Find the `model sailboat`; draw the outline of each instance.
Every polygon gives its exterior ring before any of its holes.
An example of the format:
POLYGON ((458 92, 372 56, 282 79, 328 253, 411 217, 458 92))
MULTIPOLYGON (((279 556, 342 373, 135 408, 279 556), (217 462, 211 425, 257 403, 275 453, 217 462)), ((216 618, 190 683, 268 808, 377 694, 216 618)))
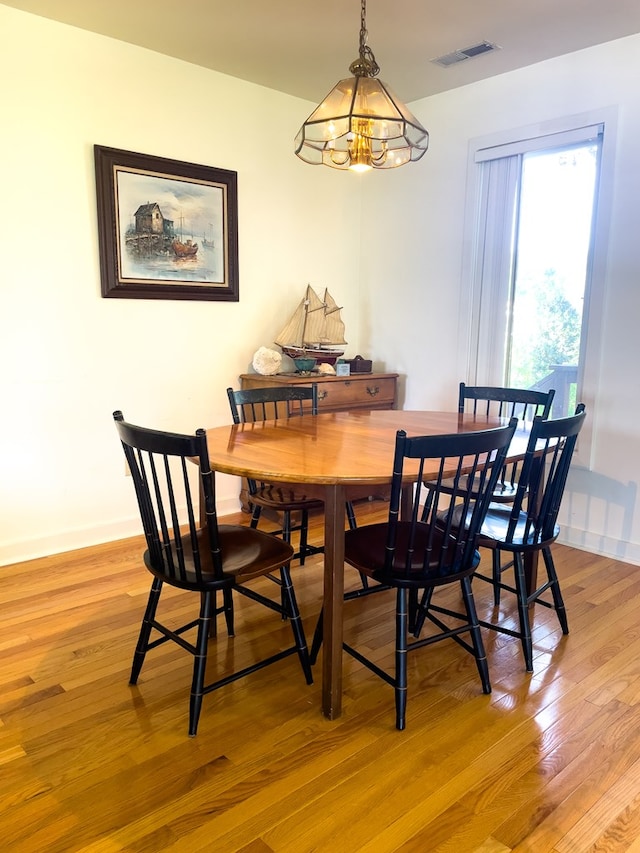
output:
POLYGON ((324 299, 321 299, 311 286, 307 286, 305 295, 291 318, 276 338, 275 343, 281 347, 284 353, 293 358, 314 358, 320 363, 334 364, 337 358, 343 355, 346 342, 344 338, 345 327, 340 315, 341 309, 325 288, 324 299))

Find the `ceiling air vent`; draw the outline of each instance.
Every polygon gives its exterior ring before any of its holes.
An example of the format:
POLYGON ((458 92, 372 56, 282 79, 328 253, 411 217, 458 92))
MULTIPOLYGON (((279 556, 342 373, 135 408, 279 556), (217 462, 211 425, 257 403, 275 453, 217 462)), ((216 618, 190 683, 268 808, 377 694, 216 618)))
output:
POLYGON ((483 40, 482 42, 466 48, 454 51, 436 58, 431 61, 445 68, 464 61, 481 55, 490 52, 501 49, 497 45, 483 40))

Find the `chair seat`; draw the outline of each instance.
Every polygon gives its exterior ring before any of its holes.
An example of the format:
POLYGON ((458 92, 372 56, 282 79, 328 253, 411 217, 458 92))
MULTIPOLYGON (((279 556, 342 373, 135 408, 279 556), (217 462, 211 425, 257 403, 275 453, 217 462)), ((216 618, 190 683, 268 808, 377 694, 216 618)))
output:
POLYGON ((538 550, 554 541, 560 533, 560 528, 557 523, 553 529, 553 535, 544 539, 537 534, 529 522, 529 531, 527 531, 527 512, 519 512, 515 526, 510 529, 510 523, 512 519, 512 507, 491 503, 480 532, 479 545, 489 545, 493 542, 498 544, 502 550, 523 551, 529 548, 538 550))
MULTIPOLYGON (((181 579, 176 577, 168 570, 166 562, 160 567, 153 565, 148 550, 144 555, 145 566, 156 576, 170 584, 183 589, 200 590, 209 588, 220 589, 264 574, 276 564, 285 564, 293 558, 293 548, 281 539, 264 532, 251 528, 237 525, 218 525, 219 543, 223 560, 224 579, 216 578, 210 560, 210 552, 207 529, 200 529, 197 534, 198 545, 202 567, 202 581, 198 581, 193 567, 192 548, 189 536, 184 536, 181 541, 185 556, 185 577, 181 579)), ((175 539, 171 543, 175 548, 175 539)))
POLYGON ((396 529, 397 535, 394 562, 391 573, 384 570, 384 561, 388 532, 388 523, 380 523, 345 532, 345 559, 350 565, 384 585, 391 584, 395 586, 422 588, 450 582, 453 575, 461 577, 473 573, 481 557, 476 550, 472 564, 463 571, 459 571, 460 554, 456 552, 456 539, 452 536, 448 537, 449 546, 453 549, 451 554, 446 556, 439 568, 441 555, 446 542, 444 532, 437 531, 431 544, 429 564, 425 572, 424 557, 428 542, 429 524, 419 524, 414 527, 410 522, 399 522, 396 529), (408 569, 404 560, 410 551, 414 561, 408 569), (413 548, 409 550, 409 536, 414 532, 413 548))
POLYGON ((282 511, 286 510, 293 511, 300 510, 323 509, 323 502, 318 499, 308 497, 299 490, 303 487, 299 484, 284 484, 263 484, 258 487, 256 492, 250 494, 249 501, 262 507, 271 508, 282 511))
MULTIPOLYGON (((517 485, 509 481, 499 479, 492 493, 492 502, 512 502, 515 498, 517 491, 517 485)), ((464 488, 471 489, 472 494, 477 494, 477 489, 475 483, 477 479, 470 485, 468 476, 460 480, 464 488)), ((453 481, 445 481, 446 484, 453 481)))

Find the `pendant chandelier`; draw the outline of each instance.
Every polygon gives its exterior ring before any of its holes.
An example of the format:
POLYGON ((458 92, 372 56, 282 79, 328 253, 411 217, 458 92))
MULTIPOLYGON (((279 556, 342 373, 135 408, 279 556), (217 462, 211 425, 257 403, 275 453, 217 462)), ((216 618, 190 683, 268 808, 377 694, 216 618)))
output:
POLYGON ((403 103, 398 99, 384 82, 375 79, 380 71, 372 51, 367 45, 366 12, 366 0, 361 0, 361 22, 358 57, 349 67, 352 77, 340 80, 327 96, 302 125, 295 139, 295 154, 307 163, 357 171, 394 168, 420 159, 428 148, 429 134, 403 103))

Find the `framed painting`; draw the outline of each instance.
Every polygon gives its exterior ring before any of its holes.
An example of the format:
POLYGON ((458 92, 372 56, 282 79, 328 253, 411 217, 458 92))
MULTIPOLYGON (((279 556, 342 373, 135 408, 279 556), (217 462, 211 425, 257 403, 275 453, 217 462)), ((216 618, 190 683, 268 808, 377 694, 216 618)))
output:
POLYGON ((100 146, 94 146, 102 297, 239 301, 238 266, 237 172, 100 146))

